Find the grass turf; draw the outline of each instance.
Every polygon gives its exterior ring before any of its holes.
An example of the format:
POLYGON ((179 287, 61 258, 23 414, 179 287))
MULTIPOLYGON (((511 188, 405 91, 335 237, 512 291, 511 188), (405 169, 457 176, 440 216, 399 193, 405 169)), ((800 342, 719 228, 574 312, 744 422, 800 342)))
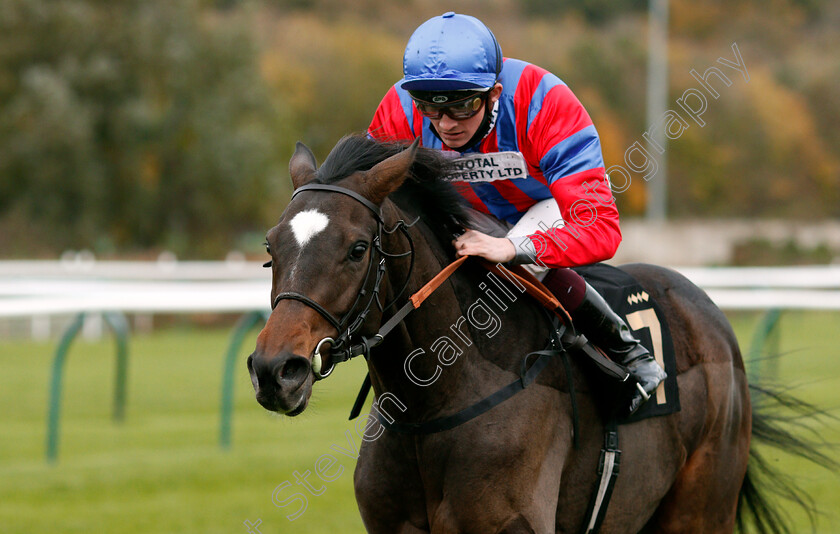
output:
MULTIPOLYGON (((255 334, 248 337, 236 367, 232 450, 222 451, 218 446, 219 412, 222 365, 230 331, 179 328, 130 339, 129 394, 125 422, 116 425, 110 421, 113 356, 112 341, 75 343, 69 355, 65 374, 59 462, 49 466, 44 459, 48 375, 55 344, 0 340, 0 532, 7 533, 217 533, 248 532, 247 520, 261 532, 307 533, 364 532, 351 490, 354 459, 336 450, 359 446, 359 437, 346 417, 365 369, 362 360, 343 365, 330 379, 318 384, 309 409, 294 420, 270 415, 255 403, 244 363, 255 334), (301 500, 282 508, 275 505, 302 489, 295 484, 295 473, 306 474, 319 496, 309 494, 305 511, 292 522, 286 518, 300 508, 301 500), (318 458, 329 453, 339 461, 327 471, 335 480, 324 483, 314 473, 318 458), (273 500, 272 493, 287 481, 273 500)), ((781 360, 762 362, 764 374, 773 373, 785 384, 796 384, 798 396, 832 411, 840 399, 840 337, 837 313, 784 313, 781 322, 781 360)), ((835 532, 840 516, 835 510, 840 493, 838 476, 769 449, 764 452, 769 461, 794 477, 810 492, 824 516, 819 519, 817 532, 835 532)), ((757 314, 732 314, 731 319, 746 354, 757 314)), ((822 430, 821 437, 832 443, 840 443, 840 425, 835 423, 822 430)), ((809 531, 807 516, 791 508, 796 533, 809 531)))

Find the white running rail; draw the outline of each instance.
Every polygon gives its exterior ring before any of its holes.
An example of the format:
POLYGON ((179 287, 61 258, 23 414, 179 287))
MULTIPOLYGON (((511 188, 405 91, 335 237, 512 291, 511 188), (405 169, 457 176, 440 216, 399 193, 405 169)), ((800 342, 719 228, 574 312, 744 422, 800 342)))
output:
MULTIPOLYGON (((0 318, 64 315, 86 312, 120 311, 126 313, 227 313, 269 309, 270 272, 258 263, 244 262, 123 262, 91 260, 86 262, 40 261, 0 261, 0 318)), ((674 268, 707 291, 714 302, 723 309, 740 310, 791 309, 840 310, 840 266, 809 266, 805 267, 746 267, 674 268)))

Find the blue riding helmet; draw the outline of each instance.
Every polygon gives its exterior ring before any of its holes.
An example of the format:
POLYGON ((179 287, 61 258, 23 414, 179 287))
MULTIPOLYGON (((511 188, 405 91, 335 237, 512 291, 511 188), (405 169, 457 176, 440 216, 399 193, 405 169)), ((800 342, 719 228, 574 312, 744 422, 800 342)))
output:
POLYGON ((403 64, 404 80, 400 88, 415 91, 447 91, 469 89, 490 89, 495 83, 502 68, 502 54, 500 46, 492 32, 479 20, 471 16, 448 12, 423 23, 412 35, 406 47, 403 64))

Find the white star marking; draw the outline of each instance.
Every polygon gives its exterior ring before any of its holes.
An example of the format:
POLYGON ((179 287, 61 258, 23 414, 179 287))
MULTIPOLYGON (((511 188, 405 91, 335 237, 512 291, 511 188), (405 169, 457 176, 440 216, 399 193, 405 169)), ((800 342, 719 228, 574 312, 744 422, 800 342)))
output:
POLYGON ((327 227, 329 220, 326 215, 316 210, 305 210, 294 216, 290 223, 295 238, 299 246, 302 247, 313 237, 327 227))

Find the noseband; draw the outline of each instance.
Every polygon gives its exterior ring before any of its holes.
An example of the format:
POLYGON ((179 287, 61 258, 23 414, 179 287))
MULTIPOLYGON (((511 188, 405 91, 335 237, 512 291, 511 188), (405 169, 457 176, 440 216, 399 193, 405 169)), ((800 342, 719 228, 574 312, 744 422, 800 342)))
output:
POLYGON ((357 335, 375 303, 380 312, 384 312, 397 301, 408 285, 414 265, 414 245, 407 229, 415 224, 416 220, 410 224, 400 219, 390 230, 386 229, 380 208, 376 205, 356 192, 339 186, 326 184, 308 184, 295 189, 292 198, 305 191, 325 191, 349 196, 367 208, 374 216, 377 222, 377 231, 371 242, 371 257, 365 277, 358 295, 350 309, 339 319, 317 302, 303 294, 295 292, 282 292, 276 295, 272 304, 272 311, 281 300, 295 300, 301 302, 318 312, 337 332, 336 338, 326 337, 318 343, 312 358, 312 369, 316 380, 324 379, 331 374, 337 363, 346 361, 356 356, 363 355, 367 360, 371 348, 381 344, 385 334, 382 330, 370 337, 357 335), (379 297, 380 287, 386 271, 386 258, 406 257, 410 257, 409 271, 404 284, 391 303, 386 306, 382 305, 379 297), (410 249, 407 253, 395 254, 389 253, 382 248, 382 234, 392 234, 399 229, 409 242, 410 249), (368 284, 372 277, 374 278, 366 305, 353 317, 354 313, 368 293, 368 284), (330 360, 330 364, 326 371, 322 372, 323 361, 322 354, 325 344, 330 360))

